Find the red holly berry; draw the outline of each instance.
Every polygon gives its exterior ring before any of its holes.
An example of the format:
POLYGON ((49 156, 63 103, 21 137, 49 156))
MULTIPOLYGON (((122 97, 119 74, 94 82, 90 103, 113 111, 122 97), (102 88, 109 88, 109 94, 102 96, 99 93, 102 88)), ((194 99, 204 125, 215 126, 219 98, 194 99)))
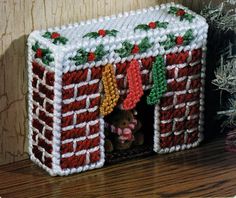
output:
POLYGON ((179 9, 176 13, 177 16, 181 16, 185 15, 185 11, 183 9, 179 9))
POLYGON ((179 36, 177 37, 176 38, 176 44, 178 45, 182 45, 184 41, 183 37, 179 36))
POLYGON ((139 52, 139 46, 135 44, 132 50, 132 54, 135 54, 139 52))
POLYGON ((88 55, 88 61, 94 61, 96 56, 95 57, 95 53, 91 52, 89 52, 88 55))
POLYGON ((156 23, 155 22, 151 22, 147 25, 152 29, 155 29, 156 27, 156 23))
POLYGON ((106 35, 106 31, 104 29, 100 29, 98 32, 99 35, 103 37, 106 35))
POLYGON ((53 39, 57 39, 56 38, 60 37, 60 34, 56 32, 53 32, 51 35, 52 40, 53 39))
POLYGON ((36 51, 36 58, 42 58, 43 54, 42 49, 38 48, 36 51))

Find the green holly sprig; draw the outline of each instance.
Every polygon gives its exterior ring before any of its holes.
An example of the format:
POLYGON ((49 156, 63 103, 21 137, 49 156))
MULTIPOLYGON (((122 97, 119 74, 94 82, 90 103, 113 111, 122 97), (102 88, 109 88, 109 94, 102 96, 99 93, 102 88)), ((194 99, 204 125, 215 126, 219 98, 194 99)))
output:
POLYGON ((170 14, 174 14, 175 16, 179 16, 181 21, 184 20, 189 20, 187 21, 192 22, 192 20, 196 17, 188 13, 184 10, 180 8, 174 7, 170 7, 170 10, 167 12, 170 14))
POLYGON ((75 65, 79 65, 84 64, 88 62, 94 61, 98 61, 102 59, 102 58, 109 52, 104 50, 104 45, 101 44, 97 46, 94 52, 89 52, 87 51, 83 48, 81 48, 77 50, 77 54, 73 57, 70 57, 69 60, 71 60, 75 61, 75 65))
POLYGON ((55 32, 46 32, 42 35, 44 38, 51 39, 54 44, 61 44, 65 45, 66 44, 68 40, 67 38, 60 35, 59 33, 55 32))
POLYGON ((50 62, 54 61, 54 58, 50 55, 52 55, 52 52, 47 48, 41 48, 38 42, 36 42, 32 47, 32 49, 35 53, 35 58, 37 58, 41 59, 44 64, 49 66, 50 62))
POLYGON ((170 23, 166 22, 154 21, 156 22, 151 22, 148 24, 141 24, 137 25, 134 29, 134 31, 139 30, 143 30, 147 31, 151 29, 162 28, 166 29, 168 24, 170 23))
POLYGON ((147 38, 149 37, 145 37, 145 38, 141 40, 141 41, 138 45, 136 44, 131 44, 130 42, 126 41, 125 40, 122 44, 122 47, 119 49, 115 49, 114 51, 119 54, 120 57, 123 58, 128 56, 132 54, 142 53, 146 51, 153 46, 153 43, 150 43, 149 39, 147 38))
POLYGON ((90 32, 84 35, 83 38, 87 37, 91 38, 95 38, 95 39, 99 37, 103 37, 108 36, 116 37, 116 36, 118 32, 118 31, 114 29, 110 30, 107 30, 102 29, 98 30, 98 32, 90 32))
POLYGON ((164 46, 165 50, 167 50, 177 45, 186 45, 190 44, 190 43, 194 38, 193 34, 193 30, 191 29, 187 30, 183 37, 181 36, 176 36, 173 34, 171 34, 167 35, 167 39, 163 42, 159 43, 163 46, 164 46))

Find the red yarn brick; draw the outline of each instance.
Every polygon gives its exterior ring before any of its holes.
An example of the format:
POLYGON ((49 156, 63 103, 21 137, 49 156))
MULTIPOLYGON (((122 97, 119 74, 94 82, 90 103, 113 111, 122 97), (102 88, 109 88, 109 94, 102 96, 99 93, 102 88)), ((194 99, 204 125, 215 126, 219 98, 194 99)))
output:
POLYGON ((173 119, 174 115, 173 117, 173 108, 170 109, 165 111, 161 110, 160 113, 160 120, 168 120, 173 119))
POLYGON ((86 99, 83 99, 83 100, 72 102, 68 104, 63 104, 62 107, 62 113, 70 112, 71 111, 75 111, 86 108, 86 99))
POLYGON ((33 91, 33 97, 32 97, 34 101, 39 103, 39 105, 43 107, 44 98, 41 97, 38 92, 33 91))
POLYGON ((61 154, 64 154, 69 153, 74 151, 73 146, 73 142, 69 142, 69 143, 62 144, 60 150, 61 154))
POLYGON ((117 86, 119 90, 124 89, 126 89, 126 85, 124 83, 124 78, 119 78, 121 79, 117 79, 116 83, 117 81, 117 86))
POLYGON ((65 127, 73 125, 73 120, 74 114, 68 116, 62 117, 61 124, 62 127, 65 127))
POLYGON ((174 53, 176 54, 171 53, 166 56, 166 61, 167 65, 182 64, 187 62, 187 59, 189 55, 189 53, 187 50, 186 52, 174 53))
POLYGON ((189 115, 195 115, 200 113, 199 106, 199 104, 195 104, 197 105, 193 105, 189 106, 189 115))
POLYGON ((169 148, 173 146, 174 145, 173 136, 174 135, 170 135, 166 137, 161 137, 160 140, 160 147, 163 148, 169 148))
POLYGON ((45 107, 46 111, 50 113, 53 113, 54 107, 53 109, 53 105, 48 102, 46 102, 45 107))
POLYGON ((167 84, 168 91, 181 91, 186 90, 187 79, 179 82, 178 82, 175 80, 167 84))
POLYGON ((201 60, 202 56, 202 50, 200 49, 196 49, 192 51, 192 58, 191 63, 195 62, 199 60, 201 60))
POLYGON ((85 85, 78 87, 78 93, 77 91, 78 95, 76 96, 90 95, 96 93, 100 92, 99 91, 99 83, 94 83, 96 84, 86 85, 85 85))
POLYGON ((96 106, 99 106, 100 102, 100 97, 95 97, 97 98, 90 98, 90 103, 89 108, 92 108, 96 106))
POLYGON ((36 159, 37 158, 41 163, 42 161, 42 153, 38 148, 37 146, 33 145, 32 151, 36 159))
POLYGON ((44 121, 48 126, 53 127, 53 117, 52 117, 48 115, 47 116, 45 112, 40 110, 39 112, 39 116, 38 114, 40 120, 44 121))
POLYGON ((45 140, 39 137, 38 138, 38 146, 39 146, 43 148, 50 154, 52 153, 52 145, 47 143, 45 140))
POLYGON ((45 129, 44 136, 50 141, 52 141, 53 134, 51 130, 45 129))
POLYGON ((98 122, 98 123, 94 125, 90 125, 90 126, 89 129, 90 127, 90 131, 89 135, 91 135, 99 132, 100 130, 100 122, 98 122))
POLYGON ((77 128, 65 131, 62 131, 61 134, 61 139, 62 141, 73 138, 73 139, 75 138, 84 137, 86 134, 86 128, 84 127, 80 128, 77 128))
POLYGON ((196 93, 192 93, 182 94, 177 96, 177 103, 179 104, 188 102, 197 101, 199 100, 199 92, 194 92, 196 93))
POLYGON ((33 123, 32 124, 34 128, 38 129, 39 132, 42 133, 42 130, 44 126, 42 126, 44 125, 40 123, 38 119, 33 119, 33 123))
POLYGON ((100 136, 97 137, 92 139, 88 139, 81 141, 77 142, 76 145, 77 145, 76 147, 76 151, 87 150, 93 148, 97 146, 99 146, 100 142, 100 136))
POLYGON ((198 138, 199 134, 199 131, 197 130, 193 132, 187 134, 187 144, 189 144, 193 143, 197 141, 199 137, 198 138))
POLYGON ((37 82, 38 82, 37 78, 33 77, 32 82, 32 87, 36 88, 37 86, 37 82))
POLYGON ((147 57, 149 58, 145 58, 141 59, 142 65, 143 68, 149 70, 153 69, 152 68, 152 64, 155 58, 151 57, 147 57))
POLYGON ((186 120, 182 121, 179 121, 175 123, 175 131, 181 131, 186 129, 186 123, 187 125, 186 120))
POLYGON ((178 135, 174 135, 173 140, 174 141, 173 145, 175 146, 179 145, 183 145, 184 143, 184 133, 182 133, 178 135))
POLYGON ((126 71, 128 67, 130 62, 127 61, 123 63, 117 63, 116 66, 116 73, 117 75, 120 74, 126 75, 126 71))
POLYGON ((36 75, 42 80, 44 75, 45 69, 45 68, 40 65, 36 62, 33 62, 32 65, 32 70, 35 75, 36 75))
POLYGON ((160 133, 167 133, 172 132, 172 127, 173 123, 171 122, 169 123, 160 123, 160 133))
POLYGON ((201 79, 202 78, 199 78, 191 80, 190 87, 190 89, 196 89, 201 87, 202 86, 201 79))
POLYGON ((35 143, 36 141, 36 137, 38 133, 34 130, 33 129, 32 139, 35 143))
POLYGON ((150 84, 149 79, 149 73, 145 74, 142 74, 141 76, 142 80, 142 84, 145 85, 149 85, 150 84))
POLYGON ((97 111, 93 112, 89 112, 91 113, 87 112, 83 113, 77 115, 77 124, 84 123, 82 122, 87 122, 89 121, 98 119, 99 113, 98 109, 97 111))
POLYGON ((199 118, 195 119, 192 119, 187 121, 186 124, 186 128, 189 129, 195 128, 198 127, 199 122, 199 118))
POLYGON ((185 107, 178 108, 173 111, 173 117, 176 118, 181 118, 185 116, 186 111, 186 107, 184 106, 185 107))
POLYGON ((62 82, 63 86, 73 84, 77 84, 81 82, 86 81, 87 77, 87 75, 88 69, 84 69, 82 70, 70 72, 65 73, 62 78, 62 82))
POLYGON ((163 107, 167 107, 168 106, 173 105, 173 101, 174 97, 172 96, 165 96, 161 98, 160 106, 163 107))
POLYGON ((175 68, 171 69, 167 69, 166 72, 166 78, 169 79, 175 78, 175 68))
POLYGON ((81 155, 77 156, 76 155, 66 158, 62 158, 61 161, 61 167, 62 169, 71 168, 77 168, 81 166, 85 165, 86 161, 86 154, 81 155))
POLYGON ((100 155, 100 150, 96 150, 98 151, 91 152, 90 155, 90 163, 95 163, 99 161, 101 156, 100 155))
POLYGON ((36 109, 37 111, 38 106, 33 104, 33 109, 32 110, 33 114, 36 114, 36 109))
POLYGON ((46 75, 45 80, 47 85, 52 86, 54 86, 54 80, 55 82, 54 76, 54 72, 47 72, 46 75))
POLYGON ((44 157, 45 159, 44 163, 47 167, 52 168, 52 159, 49 157, 44 156, 46 157, 44 157))
POLYGON ((62 92, 62 98, 63 100, 68 99, 70 99, 74 97, 74 88, 64 89, 63 87, 62 92))
POLYGON ((54 96, 54 91, 49 89, 44 85, 41 83, 39 83, 39 92, 43 93, 43 95, 44 93, 46 97, 52 100, 53 100, 54 96))
POLYGON ((91 80, 97 79, 101 79, 102 75, 102 68, 100 67, 93 67, 91 70, 91 80))

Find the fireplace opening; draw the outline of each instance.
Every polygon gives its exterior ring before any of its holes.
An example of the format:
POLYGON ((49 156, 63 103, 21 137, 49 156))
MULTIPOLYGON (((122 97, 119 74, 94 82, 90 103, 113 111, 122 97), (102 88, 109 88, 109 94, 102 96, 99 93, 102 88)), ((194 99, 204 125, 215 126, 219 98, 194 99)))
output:
POLYGON ((115 163, 129 159, 146 156, 153 154, 153 150, 154 122, 154 106, 147 105, 146 99, 149 92, 144 94, 140 101, 137 105, 135 109, 128 111, 121 110, 117 106, 112 113, 104 118, 105 122, 105 158, 106 164, 111 164, 115 163), (129 124, 131 126, 130 129, 123 129, 129 124), (132 134, 129 134, 131 130, 132 134))

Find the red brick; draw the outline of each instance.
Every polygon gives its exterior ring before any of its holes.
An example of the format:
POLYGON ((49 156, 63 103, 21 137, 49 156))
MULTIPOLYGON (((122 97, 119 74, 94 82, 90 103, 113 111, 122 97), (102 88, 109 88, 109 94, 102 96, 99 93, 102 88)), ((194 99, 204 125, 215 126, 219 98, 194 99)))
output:
POLYGON ((160 120, 169 120, 173 119, 173 108, 170 109, 165 111, 161 110, 160 113, 160 120))
POLYGON ((181 68, 179 68, 178 73, 178 77, 189 76, 195 75, 200 73, 201 71, 201 64, 197 64, 199 65, 191 66, 189 65, 185 67, 181 68))
POLYGON ((38 82, 37 78, 33 77, 32 82, 32 87, 36 88, 37 86, 37 82, 38 82))
POLYGON ((67 89, 62 89, 62 98, 63 100, 68 99, 70 99, 74 97, 74 88, 71 88, 67 89))
POLYGON ((196 49, 192 51, 192 58, 191 63, 195 62, 199 60, 201 60, 202 56, 202 50, 200 49, 196 49))
POLYGON ((63 86, 73 84, 77 84, 81 82, 86 81, 87 77, 87 75, 88 69, 83 69, 85 70, 82 70, 70 72, 65 73, 62 78, 62 82, 63 86))
POLYGON ((33 111, 32 109, 33 114, 36 114, 36 109, 37 111, 38 106, 33 104, 33 111))
POLYGON ((179 68, 178 71, 178 78, 188 76, 190 75, 190 66, 185 66, 187 67, 179 68))
POLYGON ((42 126, 44 125, 40 123, 38 119, 33 119, 33 123, 32 124, 34 128, 38 129, 39 132, 42 133, 42 130, 44 126, 42 126))
POLYGON ((199 106, 199 104, 197 104, 195 105, 189 106, 189 115, 195 115, 200 113, 199 106))
POLYGON ((45 159, 44 163, 47 167, 52 168, 52 159, 48 157, 44 156, 46 157, 44 157, 45 159))
POLYGON ((47 153, 48 152, 50 155, 52 152, 52 145, 47 143, 45 140, 39 137, 38 138, 38 146, 39 146, 45 149, 47 153))
POLYGON ((63 104, 62 107, 62 113, 70 112, 71 111, 75 111, 86 108, 86 99, 82 99, 84 100, 77 101, 67 104, 63 104))
POLYGON ((77 124, 90 121, 98 119, 99 113, 99 111, 94 111, 96 112, 88 112, 82 113, 77 115, 77 124))
POLYGON ((173 96, 166 96, 161 98, 160 106, 162 107, 166 107, 172 105, 173 105, 173 96))
POLYGON ((100 102, 100 96, 95 98, 90 98, 90 103, 89 108, 92 108, 96 106, 99 106, 100 102))
POLYGON ((147 57, 149 58, 145 58, 141 59, 142 65, 143 68, 149 70, 153 69, 152 68, 152 64, 155 58, 151 57, 147 57))
POLYGON ((173 146, 174 144, 173 139, 173 135, 170 135, 166 137, 161 137, 160 140, 160 147, 163 148, 169 148, 173 146))
POLYGON ((117 79, 116 83, 117 81, 117 86, 119 90, 124 89, 126 89, 126 85, 124 83, 124 78, 119 78, 121 79, 117 79))
POLYGON ((188 102, 197 101, 199 100, 199 92, 194 92, 196 93, 192 93, 182 94, 177 96, 177 103, 179 104, 188 102))
POLYGON ((98 151, 91 152, 90 155, 90 163, 95 163, 99 161, 101 156, 100 155, 100 150, 96 150, 98 151))
POLYGON ((45 107, 46 111, 50 113, 53 113, 53 105, 48 102, 46 102, 45 107))
POLYGON ((53 134, 51 130, 45 129, 44 135, 50 142, 52 140, 53 136, 53 134))
POLYGON ((38 76, 42 81, 44 73, 45 72, 45 68, 40 65, 36 62, 33 62, 32 65, 32 70, 34 74, 38 76))
POLYGON ((142 74, 141 78, 142 76, 142 84, 145 85, 149 85, 150 84, 149 79, 149 73, 145 74, 142 74))
POLYGON ((189 52, 187 50, 186 52, 182 52, 173 54, 171 53, 166 56, 166 61, 167 65, 182 64, 187 62, 187 60, 189 52))
POLYGON ((76 155, 66 158, 62 158, 61 161, 61 167, 62 169, 71 168, 79 168, 77 167, 85 165, 86 161, 86 154, 82 154, 84 155, 74 156, 76 155))
POLYGON ((173 117, 176 118, 181 118, 185 116, 186 111, 186 107, 180 107, 182 108, 178 108, 173 111, 173 117))
POLYGON ((171 122, 169 123, 160 123, 160 133, 167 133, 172 132, 172 124, 174 123, 171 122))
POLYGON ((202 79, 199 78, 191 80, 190 87, 190 89, 196 89, 201 87, 201 80, 202 79))
POLYGON ((166 72, 166 78, 169 79, 175 78, 175 68, 171 69, 167 69, 166 72))
POLYGON ((90 131, 89 135, 91 135, 99 132, 100 130, 100 122, 98 122, 98 123, 94 125, 90 125, 90 126, 89 129, 90 127, 90 131))
POLYGON ((101 79, 102 77, 102 67, 93 67, 91 70, 91 80, 97 79, 101 79))
POLYGON ((198 127, 199 123, 199 118, 195 119, 192 119, 187 121, 186 124, 186 128, 188 129, 192 129, 198 127))
POLYGON ((183 145, 184 143, 184 133, 182 133, 178 135, 174 135, 173 140, 174 141, 173 144, 175 146, 179 145, 183 145))
POLYGON ((61 154, 64 154, 74 152, 73 146, 73 142, 69 142, 69 143, 62 144, 60 150, 61 154))
POLYGON ((37 158, 41 163, 42 161, 42 153, 38 148, 37 146, 33 145, 32 151, 36 159, 37 158))
POLYGON ((126 72, 129 65, 129 62, 127 61, 123 63, 117 63, 116 66, 116 75, 121 74, 126 75, 126 72))
POLYGON ((191 144, 197 141, 198 140, 198 136, 199 134, 198 130, 195 131, 191 133, 188 133, 187 136, 187 144, 191 144))
POLYGON ((47 85, 52 86, 54 86, 54 72, 47 72, 46 75, 45 80, 47 85))
POLYGON ((99 146, 100 142, 100 136, 97 137, 92 139, 87 139, 83 141, 80 141, 76 143, 77 147, 76 145, 76 151, 87 150, 93 148, 97 146, 99 146))
POLYGON ((182 121, 179 121, 175 123, 175 131, 179 131, 186 130, 186 123, 187 125, 186 120, 182 121))
POLYGON ((73 125, 73 120, 74 114, 68 116, 62 117, 61 126, 64 127, 70 126, 73 125))
POLYGON ((34 130, 33 129, 32 139, 35 143, 36 141, 36 137, 38 133, 34 130))
POLYGON ((53 117, 52 117, 48 115, 43 111, 40 110, 39 113, 39 119, 45 122, 48 126, 53 127, 53 117))
POLYGON ((43 98, 39 95, 40 94, 34 91, 33 92, 33 99, 34 101, 39 103, 39 105, 43 107, 44 98, 43 98))
POLYGON ((95 84, 88 85, 84 85, 80 87, 78 87, 78 95, 76 96, 90 95, 96 93, 100 92, 99 91, 99 83, 95 83, 95 84))
POLYGON ((61 134, 61 139, 62 141, 67 139, 83 137, 86 135, 86 128, 84 127, 82 128, 78 128, 65 131, 62 131, 61 134))
POLYGON ((187 80, 185 80, 178 82, 175 80, 167 84, 168 90, 169 91, 181 91, 186 90, 186 88, 187 80))
POLYGON ((44 93, 46 97, 52 100, 53 100, 54 96, 54 91, 49 89, 44 85, 41 83, 39 85, 39 92, 43 93, 43 95, 44 93))

